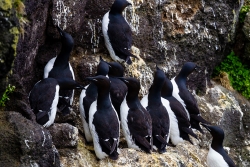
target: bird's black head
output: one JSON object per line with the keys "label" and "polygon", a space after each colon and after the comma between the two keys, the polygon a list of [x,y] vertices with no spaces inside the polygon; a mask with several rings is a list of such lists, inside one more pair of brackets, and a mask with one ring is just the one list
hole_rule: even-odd
{"label": "bird's black head", "polygon": [[107,77],[102,75],[97,75],[99,76],[91,77],[90,77],[85,78],[95,84],[98,88],[106,89],[110,87],[110,81]]}
{"label": "bird's black head", "polygon": [[118,13],[121,14],[126,7],[133,4],[131,2],[130,0],[115,0],[111,8],[110,13],[114,14]]}
{"label": "bird's black head", "polygon": [[70,78],[60,78],[56,79],[60,87],[60,89],[66,90],[75,89],[85,89],[84,86],[80,85],[79,83],[74,80]]}
{"label": "bird's black head", "polygon": [[183,66],[181,70],[180,74],[182,74],[182,75],[187,77],[189,75],[195,70],[198,70],[200,67],[194,63],[192,62],[186,62]]}
{"label": "bird's black head", "polygon": [[163,70],[161,70],[156,64],[156,70],[154,76],[154,81],[152,82],[157,82],[164,83],[166,78],[165,73],[164,74]]}
{"label": "bird's black head", "polygon": [[106,76],[108,74],[109,70],[109,64],[108,66],[107,62],[106,62],[101,58],[103,57],[100,57],[100,61],[97,67],[97,71],[96,75],[101,75]]}
{"label": "bird's black head", "polygon": [[168,97],[172,96],[173,88],[173,86],[170,80],[166,77],[165,81],[162,88],[161,93],[162,97]]}
{"label": "bird's black head", "polygon": [[120,63],[116,62],[110,62],[108,63],[109,67],[109,73],[107,73],[111,76],[118,77],[123,77],[124,73],[124,69],[122,65]]}
{"label": "bird's black head", "polygon": [[213,138],[213,142],[211,143],[216,143],[214,142],[221,144],[223,143],[224,137],[224,133],[223,129],[222,129],[218,126],[214,126],[202,123],[200,124],[207,129],[209,131]]}
{"label": "bird's black head", "polygon": [[151,86],[149,91],[152,91],[154,88],[154,90],[158,90],[161,91],[161,90],[166,78],[165,74],[156,64],[156,70],[154,74],[154,78],[153,83]]}
{"label": "bird's black head", "polygon": [[62,45],[62,49],[67,50],[65,51],[71,52],[71,51],[73,48],[74,44],[74,40],[71,35],[65,32],[58,26],[57,25],[57,29],[61,37]]}
{"label": "bird's black head", "polygon": [[137,78],[129,77],[119,77],[119,79],[120,79],[127,85],[128,89],[128,91],[132,91],[140,93],[139,92],[140,88],[140,84],[139,80],[135,79]]}

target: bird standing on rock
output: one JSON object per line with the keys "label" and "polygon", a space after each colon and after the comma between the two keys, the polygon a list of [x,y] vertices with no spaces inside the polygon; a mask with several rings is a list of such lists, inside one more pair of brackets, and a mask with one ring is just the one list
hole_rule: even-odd
{"label": "bird standing on rock", "polygon": [[121,79],[128,87],[128,92],[123,101],[121,105],[120,114],[121,126],[129,148],[133,148],[137,150],[142,150],[148,153],[150,153],[152,149],[152,122],[150,114],[147,111],[141,104],[139,99],[138,96],[140,88],[140,82],[136,79],[131,77],[129,78],[118,78]]}
{"label": "bird standing on rock", "polygon": [[228,155],[224,149],[223,147],[224,133],[224,132],[220,127],[216,126],[212,126],[207,124],[201,123],[201,125],[207,129],[213,137],[212,142],[209,148],[209,151],[207,157],[207,163],[208,167],[236,167],[236,166],[233,161]]}
{"label": "bird standing on rock", "polygon": [[112,6],[110,11],[105,14],[102,21],[102,31],[104,36],[105,44],[109,52],[112,59],[116,61],[122,62],[125,61],[128,65],[132,64],[130,57],[133,57],[138,59],[136,56],[131,53],[132,39],[132,33],[131,29],[129,25],[123,16],[122,13],[125,8],[131,4],[132,3],[127,0],[115,0]]}
{"label": "bird standing on rock", "polygon": [[[61,38],[62,46],[59,55],[51,59],[46,65],[44,69],[44,78],[57,78],[55,79],[62,78],[67,78],[75,80],[75,78],[73,70],[69,62],[69,57],[74,45],[74,41],[71,35],[65,32],[57,26],[57,28],[60,34]],[[67,101],[71,106],[73,102],[74,92],[74,90],[60,90],[59,95],[58,109],[65,115],[69,114],[70,112],[70,107],[65,105],[66,104],[62,101]]]}
{"label": "bird standing on rock", "polygon": [[189,76],[195,69],[196,71],[198,67],[199,68],[195,63],[191,62],[186,62],[183,66],[181,70],[177,76],[172,79],[171,80],[171,81],[173,85],[173,95],[183,106],[186,111],[186,112],[191,124],[191,127],[198,130],[202,133],[204,133],[203,132],[199,124],[200,122],[204,123],[209,124],[204,118],[202,118],[198,107],[196,99],[194,97],[188,89],[186,85],[188,75]]}
{"label": "bird standing on rock", "polygon": [[165,107],[163,106],[161,98],[161,90],[166,78],[164,72],[157,67],[157,69],[154,75],[154,79],[152,84],[149,90],[149,94],[143,97],[141,101],[142,106],[147,109],[147,110],[150,114],[152,119],[152,129],[153,143],[154,147],[156,147],[159,153],[164,153],[166,150],[166,145],[168,145],[169,138],[170,134],[170,122],[168,113]]}
{"label": "bird standing on rock", "polygon": [[[87,90],[82,90],[79,100],[79,105],[80,113],[83,125],[84,130],[85,138],[87,142],[91,142],[93,140],[89,128],[89,109],[91,105],[97,98],[97,86],[93,83],[91,83],[84,88]],[[96,76],[101,75],[105,76],[108,74],[109,68],[108,64],[100,57],[100,62],[97,67],[97,69]]]}
{"label": "bird standing on rock", "polygon": [[104,76],[98,75],[100,76],[90,77],[86,78],[95,84],[96,84],[98,91],[98,93],[97,100],[92,103],[89,110],[89,126],[90,130],[93,140],[95,153],[98,159],[104,159],[105,157],[109,157],[109,158],[114,160],[118,159],[118,153],[117,151],[119,142],[120,132],[120,126],[118,116],[111,103],[110,98],[109,92],[110,90],[110,82],[108,78]]}
{"label": "bird standing on rock", "polygon": [[173,86],[170,80],[166,77],[166,79],[163,86],[161,91],[162,101],[163,105],[166,107],[169,114],[170,120],[170,125],[171,123],[170,130],[170,137],[172,144],[176,145],[183,142],[186,140],[192,143],[192,142],[189,137],[189,134],[194,137],[197,138],[197,135],[192,131],[190,123],[185,110],[181,104],[177,99],[172,96],[173,88]]}
{"label": "bird standing on rock", "polygon": [[110,91],[111,101],[118,115],[118,116],[120,120],[120,107],[122,102],[125,97],[126,93],[127,93],[128,89],[125,83],[119,79],[117,78],[119,77],[123,77],[124,75],[124,69],[122,65],[120,63],[116,62],[107,62],[109,66],[109,69],[108,76],[111,82],[111,86]]}
{"label": "bird standing on rock", "polygon": [[[32,109],[36,116],[36,120],[37,122],[45,127],[47,127],[51,126],[54,122],[55,116],[56,116],[57,106],[59,99],[59,90],[79,89],[83,89],[85,88],[73,80],[72,79],[64,78],[59,79],[49,78],[45,78],[36,83],[32,89],[29,94],[29,100],[31,108]],[[70,105],[65,101],[63,101],[66,106]]]}

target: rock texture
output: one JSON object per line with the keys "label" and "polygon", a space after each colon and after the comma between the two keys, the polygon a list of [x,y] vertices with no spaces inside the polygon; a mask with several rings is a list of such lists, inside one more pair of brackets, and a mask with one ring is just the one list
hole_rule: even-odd
{"label": "rock texture", "polygon": [[249,50],[250,46],[250,14],[249,11],[246,15],[243,27],[242,29],[244,36],[245,41],[244,46],[244,52],[242,56],[244,58],[247,60],[249,60],[250,58],[250,48]]}
{"label": "rock texture", "polygon": [[[18,38],[14,12],[11,1],[5,0],[0,2],[0,30],[5,33],[0,34],[0,82],[5,81],[6,76],[11,67],[12,60],[16,54],[10,83],[16,86],[15,92],[10,96],[10,100],[5,109],[9,111],[16,111],[8,113],[0,111],[0,139],[1,143],[0,158],[0,166],[33,166],[37,164],[41,166],[163,166],[206,166],[206,157],[208,146],[211,141],[211,137],[205,130],[205,135],[198,134],[200,141],[194,140],[195,145],[185,143],[173,148],[168,148],[168,152],[162,155],[155,153],[150,155],[127,148],[124,140],[120,143],[121,153],[119,161],[113,161],[106,159],[98,162],[95,157],[92,144],[86,145],[82,133],[82,126],[77,102],[80,92],[76,91],[73,113],[65,117],[57,113],[56,124],[47,130],[34,122],[34,116],[28,102],[28,95],[34,84],[43,77],[43,70],[46,63],[60,52],[61,45],[60,38],[55,26],[59,26],[72,35],[75,41],[75,45],[70,58],[77,80],[81,83],[86,84],[85,77],[94,75],[101,55],[106,61],[111,61],[105,46],[101,26],[102,17],[109,9],[114,0],[76,0],[72,1],[64,0],[24,0],[27,23],[23,25],[23,33],[16,44]],[[141,95],[146,94],[153,78],[152,74],[156,64],[164,70],[170,78],[177,75],[185,61],[193,61],[202,67],[201,71],[194,73],[189,77],[188,84],[190,89],[194,94],[198,102],[203,116],[209,121],[220,126],[225,130],[226,138],[224,143],[230,155],[239,166],[243,167],[249,166],[250,142],[249,130],[250,122],[249,102],[236,93],[223,88],[211,82],[210,77],[214,68],[230,51],[234,40],[239,11],[243,1],[225,0],[210,1],[200,0],[179,1],[171,0],[133,0],[133,5],[124,11],[124,15],[133,30],[133,46],[131,51],[141,59],[133,61],[131,67],[123,64],[126,70],[126,76],[134,76],[140,80],[142,86]],[[3,63],[2,59],[9,55],[10,61]],[[6,33],[8,38],[1,38]],[[3,51],[1,48],[10,48]],[[6,71],[2,74],[2,68]]]}
{"label": "rock texture", "polygon": [[1,146],[0,159],[0,166],[19,166],[23,167],[32,166],[60,166],[59,155],[57,150],[53,144],[51,135],[47,129],[45,129],[38,124],[26,119],[20,114],[16,112],[6,112],[0,111],[1,125],[1,133],[0,142]]}
{"label": "rock texture", "polygon": [[75,127],[67,123],[63,123],[59,124],[56,123],[52,125],[54,126],[49,127],[49,130],[53,139],[53,141],[56,147],[59,148],[76,147],[78,143],[78,129]]}
{"label": "rock texture", "polygon": [[2,97],[2,93],[4,92],[6,85],[7,76],[12,67],[13,61],[16,55],[16,50],[17,44],[19,37],[19,31],[17,26],[18,24],[18,20],[16,16],[16,12],[15,7],[13,2],[9,0],[2,0],[0,3],[0,40],[1,38],[0,47],[0,97]]}

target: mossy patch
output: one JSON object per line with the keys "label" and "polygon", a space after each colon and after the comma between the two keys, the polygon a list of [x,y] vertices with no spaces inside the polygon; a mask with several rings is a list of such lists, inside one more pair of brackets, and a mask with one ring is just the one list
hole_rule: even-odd
{"label": "mossy patch", "polygon": [[5,11],[6,11],[12,8],[12,0],[1,0],[0,3],[0,9],[4,10]]}
{"label": "mossy patch", "polygon": [[11,46],[14,51],[14,56],[16,56],[16,50],[19,37],[19,31],[17,27],[14,27],[9,30],[9,31],[12,35],[13,33],[13,41],[11,45]]}

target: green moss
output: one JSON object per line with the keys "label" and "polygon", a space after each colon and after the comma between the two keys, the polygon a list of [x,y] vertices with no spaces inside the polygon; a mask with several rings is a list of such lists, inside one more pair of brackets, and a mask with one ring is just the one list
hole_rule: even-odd
{"label": "green moss", "polygon": [[231,52],[223,61],[220,65],[215,68],[214,72],[214,76],[218,76],[221,72],[226,72],[229,76],[230,83],[234,89],[241,93],[242,95],[248,99],[250,99],[250,77],[249,79],[250,74],[250,70],[247,66],[242,63],[238,56],[235,55],[234,52]]}
{"label": "green moss", "polygon": [[0,107],[4,107],[6,102],[11,99],[9,99],[9,94],[13,93],[15,89],[15,86],[12,86],[9,84],[6,89],[1,99],[0,100]]}
{"label": "green moss", "polygon": [[13,47],[14,52],[14,56],[16,56],[16,50],[19,37],[19,31],[17,27],[14,27],[9,30],[9,31],[12,35],[13,34],[14,37],[11,45],[12,49]]}
{"label": "green moss", "polygon": [[7,11],[8,10],[12,8],[12,0],[1,0],[0,3],[0,9]]}
{"label": "green moss", "polygon": [[250,5],[244,5],[241,9],[239,15],[239,21],[240,23],[244,23],[244,22],[246,15],[250,10]]}

